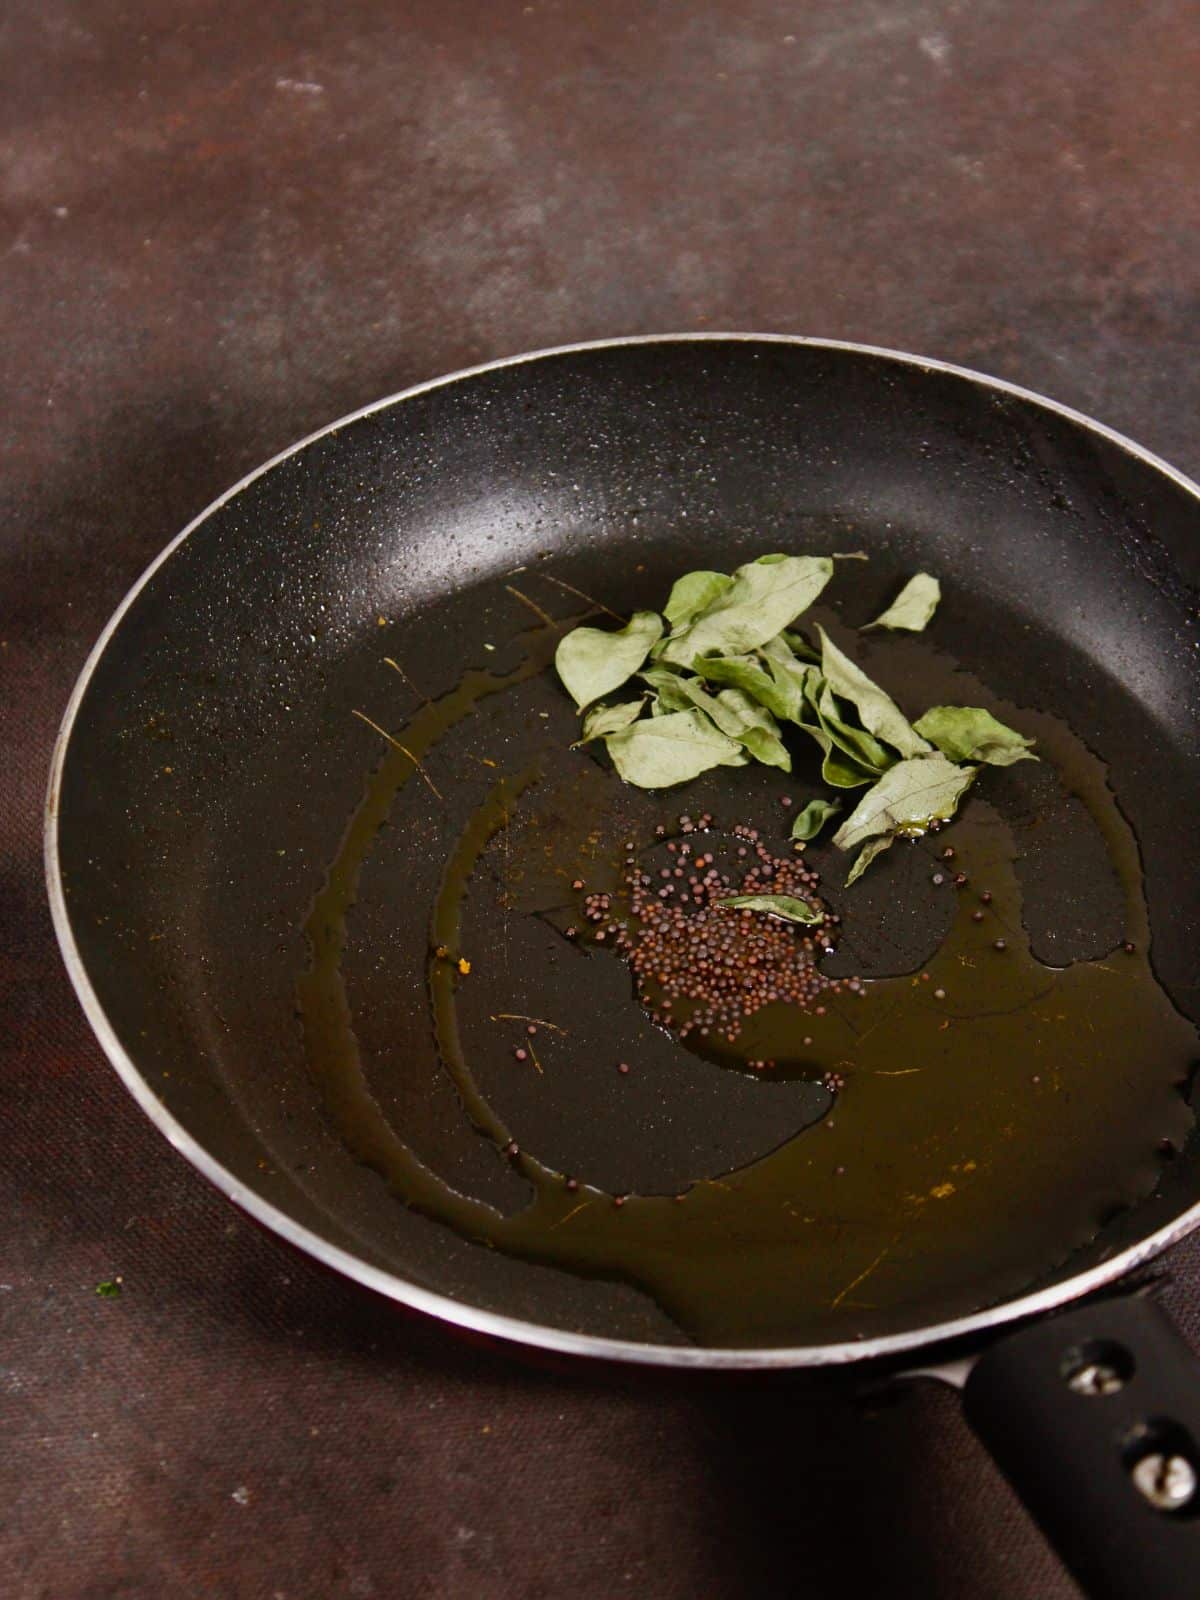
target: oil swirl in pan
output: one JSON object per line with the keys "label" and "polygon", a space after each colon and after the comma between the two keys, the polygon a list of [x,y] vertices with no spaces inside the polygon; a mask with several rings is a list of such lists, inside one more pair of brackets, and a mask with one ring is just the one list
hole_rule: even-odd
{"label": "oil swirl in pan", "polygon": [[[1181,1092],[1197,1056],[1197,1031],[1175,1008],[1152,972],[1139,850],[1098,759],[1055,717],[992,703],[999,715],[1038,739],[1038,752],[1098,827],[1124,899],[1123,939],[1108,955],[1053,967],[1036,958],[1024,921],[1014,830],[984,799],[970,798],[952,829],[955,874],[966,878],[940,946],[914,971],[864,981],[862,993],[841,993],[816,1025],[810,1013],[778,1003],[754,1014],[734,1046],[711,1051],[714,1071],[768,1058],[814,1087],[770,1151],[732,1170],[704,1173],[666,1193],[608,1193],[582,1170],[568,1177],[524,1141],[482,1090],[460,1028],[459,987],[474,980],[435,952],[459,950],[463,912],[480,867],[518,815],[527,817],[526,838],[539,837],[539,805],[562,826],[563,801],[546,755],[498,779],[468,820],[448,858],[432,920],[428,980],[435,1044],[471,1125],[528,1185],[528,1204],[509,1213],[454,1189],[416,1155],[374,1098],[364,1072],[341,966],[347,927],[366,859],[396,835],[380,832],[420,761],[487,697],[511,693],[546,668],[558,636],[547,628],[524,636],[525,656],[510,673],[468,672],[454,692],[416,713],[369,781],[305,925],[313,959],[296,984],[308,1058],[328,1115],[350,1152],[379,1172],[404,1202],[479,1244],[524,1260],[639,1286],[693,1338],[711,1345],[792,1344],[881,1334],[931,1317],[961,1315],[1026,1288],[1095,1236],[1106,1216],[1152,1192],[1165,1150],[1181,1145],[1194,1120]],[[604,838],[602,795],[619,781],[584,755],[571,755],[577,828],[590,831],[590,883],[618,893],[628,825]],[[906,640],[906,669],[918,671],[925,700],[949,699],[955,664],[928,645]],[[615,961],[605,949],[578,947],[577,960]],[[663,821],[680,807],[670,796],[657,798]],[[853,896],[838,908],[853,925]],[[738,775],[726,779],[734,808]]]}

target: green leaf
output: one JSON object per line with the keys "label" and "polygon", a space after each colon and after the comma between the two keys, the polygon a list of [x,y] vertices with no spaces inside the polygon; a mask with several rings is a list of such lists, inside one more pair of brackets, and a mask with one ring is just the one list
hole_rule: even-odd
{"label": "green leaf", "polygon": [[792,768],[791,757],[780,736],[778,725],[772,713],[740,688],[730,687],[720,691],[716,698],[721,714],[712,713],[713,719],[723,731],[740,742],[757,761],[789,772]]}
{"label": "green leaf", "polygon": [[933,616],[941,597],[940,584],[932,575],[923,572],[917,574],[906,583],[890,606],[866,626],[866,630],[880,628],[918,632],[924,629]]}
{"label": "green leaf", "polygon": [[643,669],[639,676],[657,692],[656,714],[688,709],[694,702],[687,692],[684,679],[678,672],[662,667],[652,666]]}
{"label": "green leaf", "polygon": [[638,718],[645,706],[647,697],[638,700],[612,704],[598,703],[585,713],[580,738],[572,748],[576,748],[598,737],[605,737],[622,729]]}
{"label": "green leaf", "polygon": [[665,663],[689,667],[701,655],[743,655],[771,639],[813,603],[832,576],[833,564],[829,557],[768,556],[738,568],[729,587],[685,627],[675,632],[657,651],[658,658]]}
{"label": "green leaf", "polygon": [[860,766],[878,775],[894,764],[896,757],[864,729],[856,727],[846,720],[827,681],[822,678],[820,690],[816,697],[814,706],[818,719],[836,745]]}
{"label": "green leaf", "polygon": [[806,692],[818,670],[815,665],[798,659],[787,642],[784,633],[763,644],[758,652],[780,696],[791,705],[791,720],[803,720]]}
{"label": "green leaf", "polygon": [[555,662],[559,677],[580,709],[618,688],[641,667],[652,647],[662,634],[662,620],[655,612],[635,612],[626,627],[611,632],[586,626],[574,629],[561,640],[556,651]]}
{"label": "green leaf", "polygon": [[846,880],[846,887],[850,886],[857,880],[876,857],[891,847],[896,836],[892,834],[886,834],[867,840],[852,866]]}
{"label": "green leaf", "polygon": [[803,662],[820,665],[820,654],[802,634],[786,630],[779,635],[779,639],[789,647],[797,659]]}
{"label": "green leaf", "polygon": [[875,779],[875,774],[860,767],[830,742],[827,734],[808,729],[822,746],[823,756],[821,771],[822,780],[831,787],[845,789],[855,788],[872,783]]}
{"label": "green leaf", "polygon": [[803,701],[804,709],[798,725],[811,736],[823,752],[822,779],[832,787],[849,788],[870,784],[878,775],[874,768],[864,766],[849,752],[841,748],[826,726],[817,709],[825,681],[817,668],[805,668],[808,674]]}
{"label": "green leaf", "polygon": [[821,924],[825,919],[824,914],[804,901],[792,896],[764,894],[726,897],[714,902],[715,906],[737,910],[760,911],[788,921],[810,925]]}
{"label": "green leaf", "polygon": [[829,819],[841,810],[840,802],[815,798],[806,805],[795,818],[791,832],[792,838],[807,841],[815,837]]}
{"label": "green leaf", "polygon": [[814,740],[822,750],[823,758],[821,773],[824,782],[835,788],[851,788],[871,783],[878,774],[863,768],[837,746],[822,724],[812,704],[812,698],[818,695],[824,680],[813,668],[814,677],[806,687],[806,693],[802,698],[800,711],[794,720],[798,726]]}
{"label": "green leaf", "polygon": [[817,632],[821,640],[823,673],[833,691],[854,705],[865,728],[879,739],[893,746],[903,757],[913,757],[927,752],[932,748],[916,731],[888,695],[877,685],[829,639],[824,630],[818,626]]}
{"label": "green leaf", "polygon": [[96,1284],[95,1289],[96,1295],[103,1298],[115,1298],[120,1296],[121,1292],[120,1282],[115,1280],[105,1280]]}
{"label": "green leaf", "polygon": [[701,711],[693,709],[637,721],[624,730],[607,737],[606,745],[618,772],[625,781],[642,788],[665,788],[684,782],[715,766],[745,764],[747,758],[740,745],[725,736]]}
{"label": "green leaf", "polygon": [[742,690],[735,688],[725,689],[715,696],[708,693],[696,678],[682,676],[661,667],[645,669],[641,676],[659,691],[660,701],[670,710],[682,710],[692,705],[702,711],[726,736],[739,742],[760,762],[791,771],[791,758],[780,737],[777,723],[770,712]]}
{"label": "green leaf", "polygon": [[800,698],[798,688],[792,684],[779,681],[765,669],[761,663],[751,656],[719,657],[700,657],[695,664],[696,671],[707,680],[735,687],[748,694],[780,720],[795,720]]}
{"label": "green leaf", "polygon": [[932,822],[947,820],[954,812],[961,797],[976,775],[977,768],[957,766],[937,751],[901,761],[886,772],[863,798],[835,835],[833,842],[840,849],[847,850],[881,835],[918,836],[926,831]]}
{"label": "green leaf", "polygon": [[677,580],[663,609],[665,616],[674,629],[678,629],[710,606],[729,589],[734,580],[729,575],[715,571],[697,570],[686,574]]}
{"label": "green leaf", "polygon": [[915,725],[917,731],[952,760],[978,762],[1006,766],[1025,759],[1037,760],[1030,748],[1036,741],[1024,737],[981,708],[946,706],[935,706],[926,711]]}
{"label": "green leaf", "polygon": [[794,661],[789,664],[771,661],[766,666],[775,688],[775,700],[787,709],[787,715],[780,720],[792,721],[800,725],[811,719],[806,696],[806,688],[809,677],[815,674],[819,676],[818,669]]}

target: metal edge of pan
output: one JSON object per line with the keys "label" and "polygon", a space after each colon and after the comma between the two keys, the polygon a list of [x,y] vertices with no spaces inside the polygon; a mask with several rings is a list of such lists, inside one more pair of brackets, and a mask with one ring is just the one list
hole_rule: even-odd
{"label": "metal edge of pan", "polygon": [[58,821],[60,786],[73,725],[94,671],[129,608],[160,567],[217,510],[256,479],[317,440],[361,418],[428,391],[507,367],[552,358],[629,346],[717,343],[776,344],[846,351],[888,360],[921,371],[948,374],[1049,410],[1113,444],[1174,482],[1200,504],[1200,485],[1128,437],[1074,409],[1021,386],[957,365],[873,345],[798,335],[715,332],[643,335],[566,344],[482,363],[417,384],[362,407],[309,434],[253,470],[207,506],[156,557],[128,591],[95,644],[77,680],[56,737],[45,806],[44,863],[53,924],[67,972],[94,1034],[131,1095],[172,1146],[220,1191],[262,1225],[324,1265],[390,1299],[468,1331],[559,1354],[650,1366],[750,1370],[847,1366],[872,1359],[896,1359],[933,1345],[941,1346],[1060,1307],[1127,1274],[1200,1227],[1200,1202],[1106,1261],[1055,1284],[972,1314],[904,1333],[851,1342],[792,1347],[735,1348],[652,1344],[578,1333],[492,1312],[423,1288],[335,1246],[264,1199],[216,1160],[161,1103],[118,1038],[91,984],[70,926],[59,862]]}

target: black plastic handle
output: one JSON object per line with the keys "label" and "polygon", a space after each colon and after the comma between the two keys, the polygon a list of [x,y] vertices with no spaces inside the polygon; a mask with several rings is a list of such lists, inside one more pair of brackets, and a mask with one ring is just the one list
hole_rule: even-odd
{"label": "black plastic handle", "polygon": [[1200,1595],[1200,1363],[1157,1302],[1142,1296],[1094,1302],[1030,1325],[1001,1339],[978,1360],[964,1386],[966,1417],[1088,1595],[1097,1600],[1196,1600]]}

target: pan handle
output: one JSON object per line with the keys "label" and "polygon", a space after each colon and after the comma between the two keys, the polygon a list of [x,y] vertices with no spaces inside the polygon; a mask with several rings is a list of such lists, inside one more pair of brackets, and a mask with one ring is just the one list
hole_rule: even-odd
{"label": "pan handle", "polygon": [[1130,1297],[1096,1301],[1029,1325],[1001,1339],[978,1359],[966,1380],[963,1399],[966,1417],[1085,1591],[1096,1600],[1195,1600],[1200,1593],[1200,1363],[1161,1307],[1150,1298]]}

